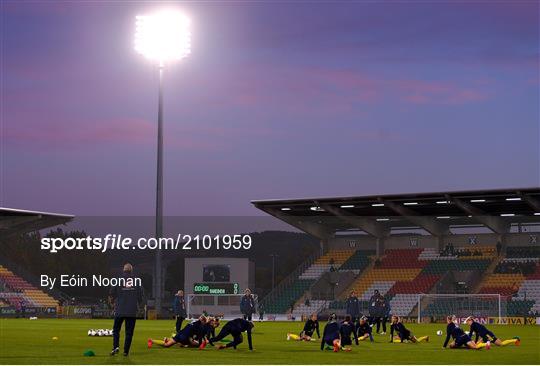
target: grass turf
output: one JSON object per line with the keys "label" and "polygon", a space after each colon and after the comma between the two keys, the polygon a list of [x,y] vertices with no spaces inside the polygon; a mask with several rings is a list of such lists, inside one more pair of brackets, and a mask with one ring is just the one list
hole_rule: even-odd
{"label": "grass turf", "polygon": [[[375,335],[375,343],[363,341],[359,346],[353,345],[351,352],[320,351],[320,342],[306,342],[286,341],[286,332],[298,332],[301,328],[301,323],[279,322],[256,323],[253,339],[255,351],[249,352],[246,338],[237,350],[230,349],[217,351],[210,346],[203,351],[175,347],[167,349],[156,346],[147,350],[146,341],[148,337],[159,338],[170,336],[174,326],[174,321],[137,321],[130,357],[108,355],[112,345],[112,337],[87,337],[87,329],[112,328],[112,320],[83,320],[43,319],[36,320],[20,319],[0,319],[0,364],[204,364],[478,364],[540,364],[540,326],[489,326],[497,336],[505,339],[519,335],[522,341],[520,346],[511,345],[504,347],[492,346],[491,350],[451,350],[442,348],[444,337],[436,337],[436,331],[446,329],[443,324],[407,325],[416,336],[430,335],[430,343],[410,344],[389,343],[389,335]],[[96,357],[83,357],[83,351],[91,349],[96,353]]]}

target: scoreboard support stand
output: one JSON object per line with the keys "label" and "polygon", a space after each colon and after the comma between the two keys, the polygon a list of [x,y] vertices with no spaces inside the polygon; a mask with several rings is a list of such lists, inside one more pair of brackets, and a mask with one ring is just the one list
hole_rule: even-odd
{"label": "scoreboard support stand", "polygon": [[[188,318],[193,318],[194,314],[202,313],[202,310],[206,310],[211,314],[216,315],[221,314],[225,317],[230,318],[241,317],[242,315],[240,311],[240,304],[241,298],[245,295],[241,294],[199,294],[191,293],[187,295],[187,299],[186,310]],[[255,299],[256,308],[258,308],[258,296],[254,293],[253,295]]]}

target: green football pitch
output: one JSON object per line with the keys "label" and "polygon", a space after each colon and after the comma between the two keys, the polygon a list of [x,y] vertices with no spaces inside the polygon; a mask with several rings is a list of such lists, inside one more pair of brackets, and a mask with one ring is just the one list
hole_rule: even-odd
{"label": "green football pitch", "polygon": [[[353,346],[351,352],[320,351],[320,342],[286,341],[287,332],[299,332],[301,323],[281,322],[271,322],[255,323],[253,339],[255,351],[249,352],[246,341],[237,349],[216,350],[210,346],[203,350],[174,347],[167,349],[156,346],[148,350],[146,342],[148,337],[159,338],[171,335],[174,325],[174,321],[137,321],[135,334],[130,355],[126,358],[122,354],[112,357],[108,355],[112,345],[112,337],[87,337],[87,329],[112,328],[112,320],[0,319],[0,364],[215,364],[540,364],[540,326],[491,326],[492,331],[500,338],[509,338],[518,335],[522,341],[520,346],[493,347],[489,350],[442,349],[444,338],[436,335],[438,329],[444,330],[444,324],[407,325],[416,336],[430,335],[430,343],[410,344],[389,343],[389,335],[376,335],[374,343],[364,341],[358,346]],[[95,352],[95,357],[86,357],[82,354],[89,349]]]}

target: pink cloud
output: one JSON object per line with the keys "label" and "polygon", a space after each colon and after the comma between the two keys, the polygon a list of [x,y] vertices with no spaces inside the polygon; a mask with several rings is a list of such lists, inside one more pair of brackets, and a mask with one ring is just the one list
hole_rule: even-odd
{"label": "pink cloud", "polygon": [[491,97],[491,93],[474,83],[464,85],[460,85],[454,82],[444,81],[429,81],[410,79],[412,80],[405,80],[391,81],[390,85],[396,87],[397,97],[403,102],[415,104],[463,104],[484,101]]}
{"label": "pink cloud", "polygon": [[[462,104],[485,101],[492,96],[492,92],[487,90],[488,85],[492,91],[494,82],[488,82],[475,80],[469,81],[443,81],[435,80],[379,78],[373,75],[367,75],[351,70],[338,70],[318,68],[309,68],[298,72],[281,71],[277,73],[259,70],[253,77],[239,80],[233,90],[239,90],[238,94],[231,95],[231,102],[239,106],[246,107],[260,106],[276,101],[286,109],[312,113],[322,112],[337,113],[350,113],[354,107],[362,103],[367,103],[373,105],[383,103],[392,103],[397,101],[414,104]],[[282,92],[278,95],[269,92],[264,86],[273,82],[280,83]]]}
{"label": "pink cloud", "polygon": [[76,123],[65,120],[56,120],[52,122],[41,120],[38,127],[33,123],[5,123],[5,141],[9,143],[28,142],[39,145],[44,144],[51,146],[76,146],[82,144],[98,144],[115,142],[126,143],[148,143],[152,130],[152,124],[144,120],[127,118],[122,119],[103,121],[79,121]]}

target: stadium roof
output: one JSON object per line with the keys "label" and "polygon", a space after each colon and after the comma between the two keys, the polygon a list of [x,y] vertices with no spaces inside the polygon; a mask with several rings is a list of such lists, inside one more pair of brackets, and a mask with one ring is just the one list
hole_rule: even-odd
{"label": "stadium roof", "polygon": [[17,209],[0,207],[0,237],[4,237],[12,235],[35,231],[58,225],[64,224],[72,220],[75,216],[62,214]]}
{"label": "stadium roof", "polygon": [[269,214],[319,238],[326,238],[339,231],[360,230],[377,237],[388,235],[391,229],[421,228],[434,235],[450,234],[450,227],[485,227],[496,233],[502,234],[508,233],[512,224],[540,223],[540,187],[533,188],[504,189],[397,194],[344,197],[258,200],[252,201],[254,206]]}

